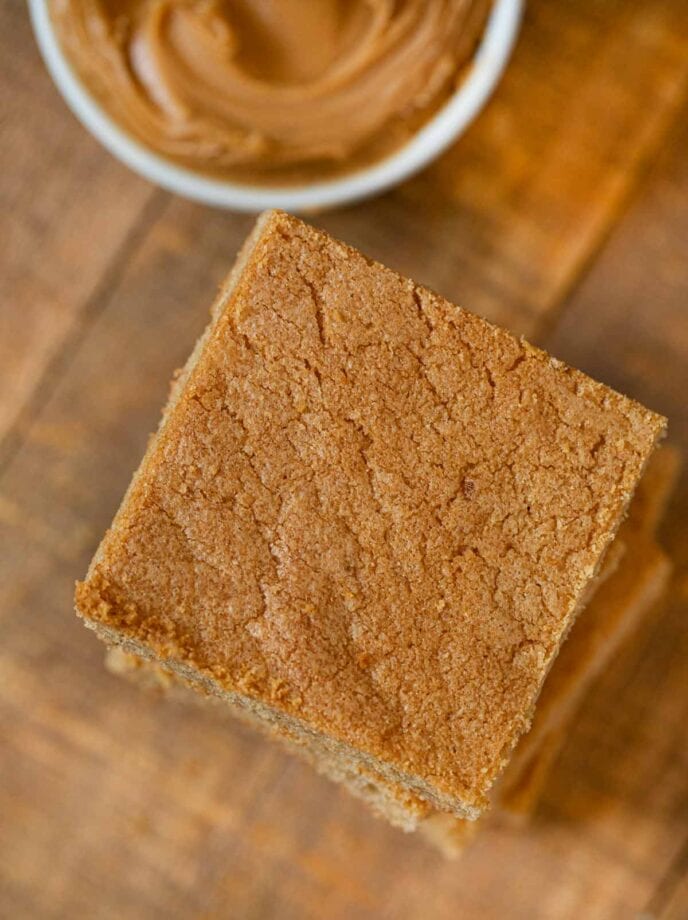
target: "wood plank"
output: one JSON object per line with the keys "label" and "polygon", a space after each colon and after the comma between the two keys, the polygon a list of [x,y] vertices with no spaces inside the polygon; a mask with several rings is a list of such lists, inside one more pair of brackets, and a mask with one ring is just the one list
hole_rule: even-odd
{"label": "wood plank", "polygon": [[688,838],[655,890],[650,901],[641,916],[640,920],[683,920],[688,914]]}
{"label": "wood plank", "polygon": [[661,913],[657,915],[658,920],[684,920],[688,914],[688,872],[682,876],[675,889],[671,893],[668,903],[662,908]]}
{"label": "wood plank", "polygon": [[37,384],[85,313],[97,307],[98,283],[126,254],[126,240],[137,224],[153,217],[145,208],[151,197],[159,194],[107,155],[68,112],[43,67],[31,31],[24,3],[4,3],[0,5],[0,84],[3,88],[2,141],[0,153],[0,237],[3,241],[0,280],[0,394],[0,441],[17,420]]}
{"label": "wood plank", "polygon": [[[643,904],[673,859],[686,814],[675,810],[685,764],[679,734],[681,688],[681,607],[671,605],[658,634],[671,633],[675,658],[650,627],[595,692],[596,716],[581,720],[533,830],[490,829],[458,864],[445,863],[419,841],[388,828],[354,801],[240,726],[206,713],[146,696],[102,671],[102,649],[71,615],[72,580],[81,575],[155,423],[172,368],[180,364],[204,324],[211,295],[251,221],[175,201],[152,221],[121,263],[86,331],[26,419],[22,440],[0,483],[0,617],[3,639],[0,649],[0,898],[10,916],[307,918],[327,917],[521,918],[622,917]],[[427,174],[384,199],[322,217],[318,221],[368,252],[517,328],[534,331],[559,301],[610,225],[685,92],[686,30],[681,3],[630,4],[533,1],[519,54],[499,96],[458,149]],[[587,279],[594,311],[576,305],[551,342],[560,350],[577,351],[578,324],[587,325],[579,363],[597,362],[597,374],[665,407],[674,406],[658,373],[654,334],[625,335],[613,349],[596,346],[594,323],[612,309],[612,329],[622,329],[624,300],[615,300],[614,281],[630,260],[649,276],[678,258],[672,247],[652,249],[638,227],[637,208],[653,211],[664,171],[632,212],[622,261]],[[589,58],[602,85],[619,71],[597,134],[613,141],[597,144],[574,100]],[[679,359],[688,348],[667,320],[659,345],[671,334],[668,370],[685,390]],[[659,298],[673,318],[685,291],[681,266],[664,270],[675,280]],[[669,764],[672,745],[677,755],[665,788],[648,792],[648,768]],[[680,138],[674,138],[675,156],[666,172],[681,163]],[[529,104],[543,83],[542,108]],[[651,105],[638,105],[638,80]],[[680,558],[676,528],[666,534]],[[627,63],[617,42],[620,34],[629,50]],[[631,323],[646,322],[637,307]]]}

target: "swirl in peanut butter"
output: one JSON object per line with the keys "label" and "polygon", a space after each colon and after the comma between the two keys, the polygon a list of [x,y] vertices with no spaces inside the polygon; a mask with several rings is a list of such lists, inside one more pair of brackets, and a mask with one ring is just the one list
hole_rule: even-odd
{"label": "swirl in peanut butter", "polygon": [[400,146],[437,110],[455,88],[471,58],[483,28],[489,3],[477,0],[169,0],[52,0],[52,11],[64,48],[87,86],[120,125],[158,154],[198,171],[246,181],[277,183],[323,178],[370,164]]}

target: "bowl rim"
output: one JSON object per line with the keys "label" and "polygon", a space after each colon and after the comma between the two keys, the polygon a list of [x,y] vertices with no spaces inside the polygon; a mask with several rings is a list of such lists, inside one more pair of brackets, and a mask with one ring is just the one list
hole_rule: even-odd
{"label": "bowl rim", "polygon": [[244,184],[210,177],[177,165],[155,153],[131,136],[112,119],[90,93],[72,67],[59,41],[49,10],[49,0],[29,0],[29,9],[34,32],[44,63],[63,98],[75,116],[106,149],[135,172],[157,185],[182,196],[212,206],[253,213],[270,207],[299,212],[353,203],[384,191],[415,174],[454,142],[482,109],[503,73],[516,41],[522,16],[524,0],[495,0],[482,39],[466,77],[442,108],[401,147],[382,160],[355,172],[334,179],[300,185],[274,186]]}

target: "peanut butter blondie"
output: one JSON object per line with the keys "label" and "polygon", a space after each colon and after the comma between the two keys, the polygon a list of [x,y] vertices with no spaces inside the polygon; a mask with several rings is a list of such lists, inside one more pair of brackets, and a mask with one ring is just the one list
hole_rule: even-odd
{"label": "peanut butter blondie", "polygon": [[76,596],[77,612],[106,641],[161,664],[289,736],[406,789],[440,811],[475,820],[487,805],[489,791],[530,720],[540,687],[618,528],[648,458],[665,428],[664,418],[286,214],[271,211],[260,219],[213,307],[212,320],[176,383],[158,430]]}

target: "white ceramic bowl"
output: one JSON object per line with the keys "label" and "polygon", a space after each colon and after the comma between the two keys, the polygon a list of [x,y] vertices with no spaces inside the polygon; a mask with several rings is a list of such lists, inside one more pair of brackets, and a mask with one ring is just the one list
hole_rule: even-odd
{"label": "white ceramic bowl", "polygon": [[28,0],[35,34],[45,63],[58,89],[77,118],[109,151],[132,169],[154,183],[185,197],[211,205],[235,210],[252,212],[275,207],[294,212],[321,209],[353,202],[374,195],[399,183],[424,167],[457,139],[484,106],[505,68],[517,36],[524,0],[496,0],[469,74],[446,104],[401,148],[383,160],[357,172],[331,180],[293,186],[255,186],[206,177],[191,170],[177,166],[154,153],[134,139],[117,125],[90,94],[71,66],[60,45],[49,12],[49,0]]}

